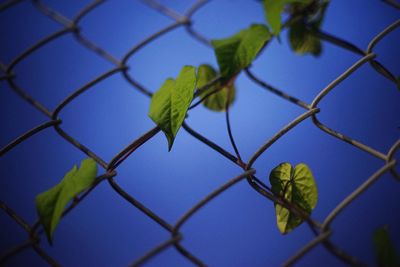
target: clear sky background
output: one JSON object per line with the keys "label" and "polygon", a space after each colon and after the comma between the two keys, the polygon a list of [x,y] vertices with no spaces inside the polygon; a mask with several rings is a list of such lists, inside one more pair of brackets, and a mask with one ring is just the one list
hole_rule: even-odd
{"label": "clear sky background", "polygon": [[[244,181],[231,188],[191,218],[181,229],[184,236],[183,245],[210,266],[277,266],[314,237],[306,224],[283,237],[276,228],[274,205],[258,194]],[[171,224],[202,198],[227,181],[243,171],[239,168],[182,130],[178,134],[172,151],[168,153],[166,137],[160,133],[139,149],[118,168],[117,182],[128,192]],[[65,266],[126,266],[171,235],[119,196],[105,182],[98,186],[76,209],[63,219],[56,230],[53,248],[42,242],[47,252]],[[319,200],[312,217],[321,222],[336,205],[379,168],[383,166],[384,162],[321,131],[309,119],[302,123],[277,142],[256,161],[257,176],[268,184],[269,171],[281,162],[306,163],[313,171],[319,189]],[[147,116],[150,100],[130,85],[119,73],[98,84],[68,105],[60,114],[63,129],[107,161],[131,142],[155,125]],[[400,93],[393,84],[380,75],[370,65],[366,64],[336,88],[320,104],[319,119],[328,126],[386,154],[400,136]],[[59,182],[67,171],[86,156],[49,128],[41,132],[0,158],[0,198],[32,224],[37,218],[34,203],[35,196]],[[15,67],[16,83],[48,108],[53,109],[70,93],[113,67],[110,63],[83,47],[69,33],[36,51]],[[323,88],[361,57],[327,43],[323,43],[323,54],[318,58],[293,54],[288,44],[287,32],[283,32],[281,44],[275,39],[254,63],[251,69],[257,76],[280,89],[309,103]],[[386,223],[400,252],[399,184],[387,173],[377,183],[347,208],[333,223],[332,241],[353,255],[373,265],[372,232]],[[243,158],[247,160],[267,140],[294,118],[303,113],[302,109],[264,90],[242,73],[236,81],[237,98],[231,109],[231,121],[234,135]],[[84,35],[118,58],[146,37],[170,24],[172,20],[136,0],[113,0],[105,3],[86,16],[80,24]],[[178,28],[144,47],[128,61],[130,75],[152,91],[156,91],[167,77],[176,77],[183,65],[217,64],[213,51],[189,36],[183,28]],[[400,17],[400,12],[378,0],[331,1],[322,30],[350,41],[365,50],[371,38]],[[62,28],[25,1],[0,14],[0,62],[7,64],[36,41]],[[263,9],[258,1],[240,0],[215,0],[203,7],[193,18],[193,27],[209,39],[228,37],[253,23],[265,23]],[[0,147],[4,146],[16,137],[48,119],[12,92],[5,81],[0,81]],[[233,151],[229,142],[223,113],[215,113],[201,106],[189,112],[187,124],[229,151]],[[377,59],[395,74],[400,75],[400,30],[397,29],[376,46]],[[0,252],[27,239],[26,233],[4,213],[0,211]],[[341,262],[319,245],[298,262],[298,266],[342,266]],[[193,266],[172,247],[152,259],[146,266]],[[45,1],[49,6],[72,19],[89,1]],[[9,261],[10,266],[42,266],[46,263],[30,249]],[[164,0],[163,4],[183,13],[194,1]]]}

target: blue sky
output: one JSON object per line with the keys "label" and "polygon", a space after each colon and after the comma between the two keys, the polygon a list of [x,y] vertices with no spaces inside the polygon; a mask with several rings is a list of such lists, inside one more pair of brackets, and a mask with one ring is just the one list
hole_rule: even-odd
{"label": "blue sky", "polygon": [[[278,266],[314,236],[305,224],[283,237],[276,228],[274,205],[255,192],[245,181],[234,186],[193,216],[181,229],[184,236],[183,245],[210,266]],[[182,130],[178,134],[171,152],[167,152],[167,142],[164,134],[159,134],[139,149],[119,167],[116,180],[126,191],[172,224],[191,207],[212,191],[241,172],[239,168]],[[42,242],[47,252],[66,266],[125,266],[170,237],[169,233],[124,200],[105,182],[100,185],[70,214],[63,219],[56,231],[53,248]],[[384,162],[321,131],[310,120],[306,120],[287,134],[263,154],[256,163],[257,176],[267,184],[270,171],[281,162],[306,163],[313,171],[319,191],[318,204],[311,216],[321,222],[337,204],[382,166]],[[128,84],[121,74],[115,74],[87,91],[61,111],[62,128],[107,161],[131,142],[155,125],[147,116],[150,100]],[[318,118],[327,125],[383,153],[387,152],[400,136],[400,94],[394,85],[376,72],[370,65],[365,64],[321,101]],[[66,172],[86,156],[49,128],[41,132],[0,158],[0,200],[5,202],[31,224],[37,218],[34,203],[35,196],[59,182]],[[75,90],[113,67],[110,63],[83,47],[69,34],[57,39],[38,50],[16,66],[16,83],[51,110]],[[320,58],[294,55],[288,44],[287,33],[283,32],[281,42],[274,40],[253,64],[251,70],[263,80],[308,103],[327,85],[361,57],[325,42]],[[386,173],[379,181],[338,216],[331,226],[335,230],[331,241],[371,265],[374,261],[371,237],[373,230],[387,223],[398,248],[400,237],[398,206],[400,184]],[[230,114],[234,136],[243,158],[247,160],[262,144],[293,119],[303,113],[302,109],[264,90],[242,73],[236,81],[237,97]],[[116,57],[121,59],[129,49],[148,36],[170,24],[171,20],[138,1],[116,0],[105,3],[83,18],[80,24],[84,35]],[[167,77],[176,77],[183,65],[217,64],[213,51],[189,36],[183,28],[178,28],[151,43],[132,56],[128,62],[130,74],[150,91],[156,91]],[[322,29],[365,49],[372,38],[399,17],[400,12],[379,0],[331,1]],[[59,25],[41,14],[27,1],[0,13],[0,62],[7,64],[20,53],[42,38],[60,29]],[[227,37],[254,23],[265,23],[262,7],[258,1],[220,0],[210,2],[193,16],[193,28],[210,39]],[[16,95],[5,81],[0,81],[0,147],[4,146],[16,137],[48,119]],[[186,123],[227,150],[232,151],[227,134],[223,113],[215,113],[200,106],[190,112]],[[399,28],[376,46],[377,59],[395,74],[400,75]],[[0,212],[0,251],[25,241],[28,236],[5,213]],[[319,245],[299,262],[297,266],[342,266],[341,262]],[[150,261],[146,266],[192,266],[172,246]],[[46,1],[46,3],[70,19],[90,1]],[[41,266],[46,263],[32,251],[28,250],[9,261],[10,266],[34,265]],[[163,4],[183,13],[194,1],[164,0]]]}

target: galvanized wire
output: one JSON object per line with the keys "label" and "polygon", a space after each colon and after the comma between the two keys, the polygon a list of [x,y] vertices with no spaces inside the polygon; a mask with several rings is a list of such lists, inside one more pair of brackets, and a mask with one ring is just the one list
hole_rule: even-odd
{"label": "galvanized wire", "polygon": [[[285,262],[283,266],[291,266],[308,252],[320,244],[345,263],[355,266],[364,266],[365,264],[333,244],[330,239],[333,234],[330,226],[337,216],[385,173],[390,172],[395,178],[400,179],[396,170],[397,162],[394,156],[400,146],[400,139],[395,143],[386,154],[328,127],[318,120],[317,115],[323,111],[317,105],[334,89],[367,62],[380,74],[392,82],[397,83],[395,76],[382,64],[378,61],[373,50],[375,46],[392,31],[400,26],[400,19],[394,22],[379,33],[372,39],[365,51],[350,42],[321,31],[312,32],[320,39],[361,56],[361,58],[319,92],[310,104],[280,90],[257,77],[247,68],[245,72],[250,80],[270,92],[293,104],[305,109],[305,112],[287,124],[257,149],[247,162],[242,159],[231,131],[228,106],[226,117],[227,128],[235,156],[193,129],[185,121],[182,128],[193,137],[243,169],[243,173],[217,188],[191,208],[174,224],[169,223],[125,191],[116,181],[117,168],[137,149],[160,132],[159,127],[155,127],[136,139],[113,157],[108,163],[90,149],[63,130],[60,112],[81,95],[103,81],[119,73],[131,85],[146,97],[152,97],[152,92],[143,86],[130,75],[127,61],[148,44],[178,28],[184,27],[191,37],[209,47],[211,43],[208,38],[204,37],[193,28],[192,16],[206,4],[209,0],[197,0],[183,15],[154,0],[139,0],[146,5],[173,20],[171,24],[147,37],[127,51],[120,60],[82,34],[80,23],[83,18],[106,1],[95,0],[85,7],[71,20],[38,0],[31,0],[38,12],[60,24],[64,28],[47,36],[24,51],[8,64],[0,63],[0,82],[6,82],[15,93],[29,104],[48,117],[48,121],[44,122],[18,137],[0,150],[0,156],[4,156],[8,152],[37,133],[53,127],[63,139],[93,159],[104,169],[104,173],[98,177],[92,187],[74,200],[62,215],[65,216],[75,208],[99,184],[106,180],[114,191],[133,206],[150,218],[161,227],[170,233],[171,237],[132,263],[132,266],[139,266],[156,256],[162,251],[171,246],[175,247],[179,253],[197,266],[206,266],[206,263],[186,249],[181,243],[185,236],[180,230],[181,226],[205,205],[236,184],[246,180],[251,187],[262,196],[285,207],[306,221],[315,237]],[[384,165],[367,179],[331,211],[322,223],[311,218],[302,210],[278,195],[274,195],[269,187],[255,176],[256,170],[252,167],[259,157],[288,132],[309,118],[322,131],[367,153],[383,161]],[[67,34],[71,34],[81,45],[115,66],[77,89],[67,97],[52,111],[28,94],[26,90],[18,85],[15,80],[18,74],[14,72],[16,66],[41,48]],[[43,230],[37,221],[31,226],[10,207],[5,203],[0,201],[0,208],[25,230],[28,236],[26,241],[0,254],[0,265],[26,249],[31,248],[51,266],[62,266],[40,246]],[[25,1],[19,0],[8,0],[0,5],[0,13]],[[198,97],[202,91],[220,81],[220,77],[217,78],[195,92],[194,98]],[[393,1],[382,1],[398,9],[400,5]],[[194,108],[204,100],[202,97],[189,108]],[[289,18],[286,25],[297,18]]]}

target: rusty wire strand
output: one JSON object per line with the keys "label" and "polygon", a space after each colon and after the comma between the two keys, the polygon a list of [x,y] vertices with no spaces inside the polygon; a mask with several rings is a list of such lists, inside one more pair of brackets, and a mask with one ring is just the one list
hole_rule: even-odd
{"label": "rusty wire strand", "polygon": [[0,4],[0,12],[5,10],[17,4],[22,2],[24,0],[8,0],[4,1],[4,2]]}
{"label": "rusty wire strand", "polygon": [[328,230],[319,235],[313,239],[308,243],[304,246],[292,256],[285,261],[282,265],[284,267],[288,267],[293,265],[302,257],[309,251],[329,237],[332,233],[332,231]]}
{"label": "rusty wire strand", "polygon": [[30,130],[22,135],[18,137],[14,140],[5,146],[4,148],[0,149],[0,156],[4,155],[6,153],[22,142],[45,129],[61,123],[61,120],[57,119],[59,120],[52,120],[39,125]]}
{"label": "rusty wire strand", "polygon": [[153,248],[140,258],[130,265],[132,267],[137,267],[142,265],[155,256],[160,253],[164,250],[173,245],[176,243],[180,242],[182,239],[183,238],[179,235],[177,235]]}
{"label": "rusty wire strand", "polygon": [[394,160],[385,165],[365,181],[365,182],[349,195],[335,208],[332,211],[326,218],[322,226],[322,230],[325,231],[329,226],[332,222],[340,213],[343,210],[355,199],[367,189],[383,175],[383,174],[396,165],[396,161]]}

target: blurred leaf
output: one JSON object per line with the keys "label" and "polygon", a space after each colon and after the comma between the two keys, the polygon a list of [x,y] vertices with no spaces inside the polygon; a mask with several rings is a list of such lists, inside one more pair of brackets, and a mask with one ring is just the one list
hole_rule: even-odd
{"label": "blurred leaf", "polygon": [[185,118],[188,109],[193,98],[193,94],[196,86],[196,69],[191,66],[184,66],[176,80],[171,79],[167,79],[158,91],[153,94],[148,115],[160,128],[166,136],[168,141],[168,149],[171,150],[175,137]]}
{"label": "blurred leaf", "polygon": [[315,36],[314,32],[318,31],[322,24],[329,1],[316,1],[317,5],[315,4],[307,6],[307,5],[297,3],[292,5],[292,9],[305,14],[303,18],[297,21],[290,25],[289,32],[289,39],[290,45],[293,51],[299,55],[310,54],[317,56],[321,55],[322,49],[322,44],[319,38]]}
{"label": "blurred leaf", "polygon": [[286,2],[285,0],[264,0],[263,3],[266,19],[266,20],[271,28],[273,34],[278,36],[281,30],[281,15],[284,9]]}
{"label": "blurred leaf", "polygon": [[307,4],[311,2],[313,0],[264,0],[263,3],[265,14],[266,20],[271,28],[274,35],[279,35],[281,30],[281,26],[282,14],[284,10],[284,8],[286,4],[299,2],[303,4]]}
{"label": "blurred leaf", "polygon": [[252,24],[248,29],[243,30],[229,38],[217,40],[212,40],[212,44],[216,55],[222,77],[228,79],[237,74],[244,68],[250,65],[260,51],[271,37],[267,27],[265,25],[257,24]]}
{"label": "blurred leaf", "polygon": [[96,163],[93,159],[89,158],[82,161],[79,170],[76,165],[66,174],[60,183],[47,191],[36,196],[36,206],[40,221],[43,226],[50,244],[52,243],[52,237],[55,229],[58,224],[66,205],[76,196],[90,187],[93,183],[97,174],[97,167]]}
{"label": "blurred leaf", "polygon": [[[273,193],[278,196],[282,196],[286,200],[301,209],[308,214],[315,208],[318,197],[317,189],[314,178],[310,169],[304,164],[299,164],[294,168],[288,163],[282,163],[272,170],[270,174],[270,181]],[[303,222],[302,218],[295,215],[285,208],[278,204],[275,204],[278,230],[283,234],[289,233]]]}
{"label": "blurred leaf", "polygon": [[400,266],[400,262],[398,257],[397,257],[395,249],[391,241],[390,236],[388,230],[386,226],[378,229],[374,232],[373,237],[373,243],[375,248],[375,252],[378,266],[381,267],[396,267]]}
{"label": "blurred leaf", "polygon": [[303,23],[295,23],[290,27],[289,32],[289,39],[292,50],[299,55],[303,55],[309,53],[315,56],[319,56],[322,52],[322,48],[321,41],[311,33]]}
{"label": "blurred leaf", "polygon": [[[207,98],[203,101],[203,105],[209,109],[215,111],[224,111],[226,108],[226,103],[228,99],[228,91],[231,90],[229,94],[229,106],[234,102],[236,91],[233,82],[227,82],[229,83],[221,88],[221,81],[201,92],[200,96],[202,99]],[[204,86],[216,78],[218,74],[211,65],[202,64],[198,69],[198,89]],[[219,90],[216,92],[214,91]],[[208,94],[213,93],[210,95]]]}

